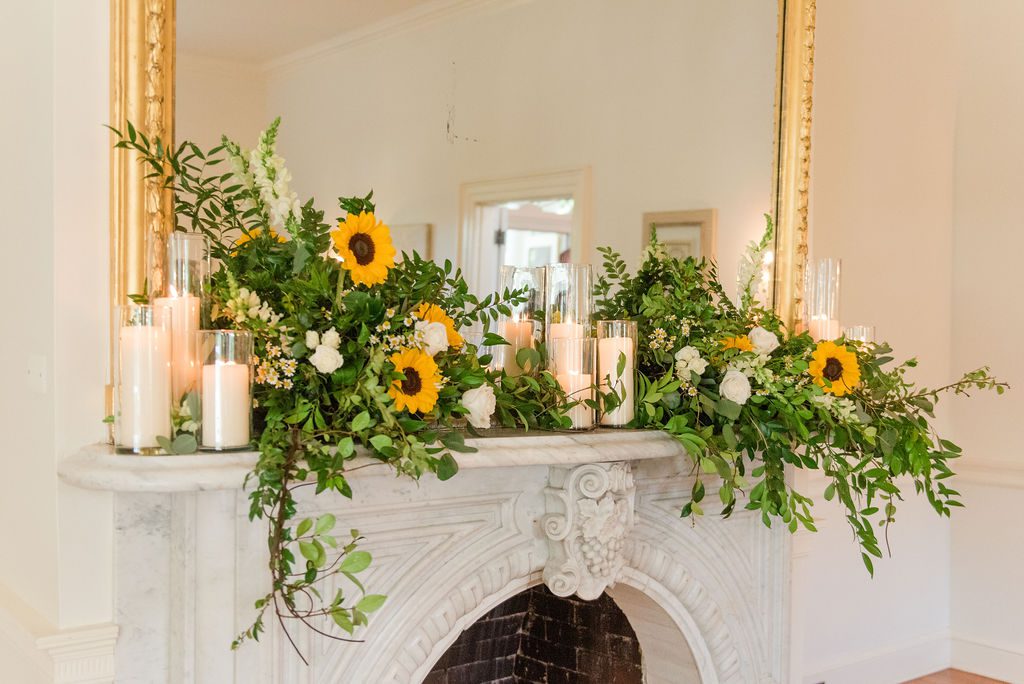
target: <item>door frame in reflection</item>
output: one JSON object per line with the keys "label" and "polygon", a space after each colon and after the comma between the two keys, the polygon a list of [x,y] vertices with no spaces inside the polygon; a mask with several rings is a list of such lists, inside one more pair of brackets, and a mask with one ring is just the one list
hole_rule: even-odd
{"label": "door frame in reflection", "polygon": [[592,244],[591,187],[591,171],[589,167],[531,174],[507,178],[463,183],[460,187],[460,201],[458,243],[459,260],[464,275],[474,293],[487,293],[496,289],[487,272],[498,267],[488,268],[489,263],[496,260],[494,247],[484,237],[485,212],[507,202],[570,198],[574,201],[570,248],[574,262],[589,263]]}

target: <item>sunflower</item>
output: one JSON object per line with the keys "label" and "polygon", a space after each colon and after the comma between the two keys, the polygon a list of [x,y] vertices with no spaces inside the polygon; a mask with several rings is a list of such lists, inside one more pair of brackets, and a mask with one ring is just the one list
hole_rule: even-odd
{"label": "sunflower", "polygon": [[842,396],[850,392],[860,381],[860,370],[856,355],[846,347],[838,345],[830,341],[824,341],[818,344],[812,355],[808,370],[816,383],[823,388],[824,392]]}
{"label": "sunflower", "polygon": [[754,346],[747,335],[739,335],[739,336],[724,338],[720,343],[723,349],[728,349],[733,348],[745,352],[754,351]]}
{"label": "sunflower", "polygon": [[342,267],[350,272],[353,282],[357,284],[372,285],[383,283],[387,279],[388,270],[394,267],[396,251],[393,245],[388,226],[378,221],[372,212],[368,213],[364,211],[358,215],[348,214],[335,230],[330,233],[335,250],[342,258]]}
{"label": "sunflower", "polygon": [[460,333],[456,330],[454,320],[449,316],[437,305],[424,302],[419,307],[416,312],[418,319],[424,321],[442,323],[446,329],[448,345],[454,348],[458,348],[463,345],[464,340]]}
{"label": "sunflower", "polygon": [[[257,227],[242,233],[234,243],[236,250],[231,253],[231,256],[237,256],[237,249],[247,243],[260,236],[263,232],[263,228]],[[268,231],[270,236],[280,243],[286,243],[287,239],[280,235],[272,228]]]}
{"label": "sunflower", "polygon": [[441,380],[437,365],[431,356],[418,349],[404,348],[392,355],[390,359],[396,370],[404,375],[404,379],[395,380],[388,392],[393,399],[397,410],[426,413],[434,407],[438,397],[438,385]]}

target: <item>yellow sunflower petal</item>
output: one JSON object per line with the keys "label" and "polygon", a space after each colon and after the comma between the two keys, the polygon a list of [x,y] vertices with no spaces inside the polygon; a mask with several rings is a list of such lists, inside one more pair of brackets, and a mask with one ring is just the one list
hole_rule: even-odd
{"label": "yellow sunflower petal", "polygon": [[754,346],[747,335],[740,335],[738,336],[725,338],[720,342],[723,349],[735,348],[741,351],[754,351]]}
{"label": "yellow sunflower petal", "polygon": [[809,364],[808,371],[816,384],[822,387],[823,391],[841,397],[850,392],[860,383],[861,375],[859,365],[856,354],[844,346],[838,345],[831,341],[823,341],[817,345],[813,353]]}
{"label": "yellow sunflower petal", "polygon": [[438,387],[441,377],[436,363],[431,356],[418,349],[404,348],[392,355],[390,359],[396,370],[404,375],[405,379],[395,379],[388,391],[394,402],[397,410],[413,412],[426,413],[432,410],[438,398]]}
{"label": "yellow sunflower petal", "polygon": [[372,285],[383,283],[387,278],[388,270],[394,267],[396,251],[393,245],[388,226],[378,221],[372,212],[362,212],[358,215],[349,214],[330,235],[336,252],[342,257],[342,267],[348,270],[355,284]]}

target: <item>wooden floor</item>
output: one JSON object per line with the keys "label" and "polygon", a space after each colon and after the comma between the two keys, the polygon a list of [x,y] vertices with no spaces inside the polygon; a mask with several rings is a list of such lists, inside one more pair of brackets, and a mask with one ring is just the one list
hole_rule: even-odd
{"label": "wooden floor", "polygon": [[921,678],[904,683],[906,684],[1007,684],[998,680],[992,679],[954,669],[948,669],[943,671],[934,673]]}

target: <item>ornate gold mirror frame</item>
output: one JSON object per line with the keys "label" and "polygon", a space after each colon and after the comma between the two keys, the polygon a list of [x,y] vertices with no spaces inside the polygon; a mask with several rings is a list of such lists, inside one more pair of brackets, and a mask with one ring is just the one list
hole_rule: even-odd
{"label": "ornate gold mirror frame", "polygon": [[[773,163],[773,214],[777,228],[774,306],[788,326],[798,323],[802,294],[802,280],[807,251],[808,226],[807,220],[813,64],[815,0],[779,0],[779,18],[775,120],[775,151]],[[130,119],[146,136],[172,143],[174,128],[175,48],[175,0],[111,0],[111,125],[120,128]],[[111,273],[110,294],[112,307],[124,303],[128,294],[141,292],[148,282],[161,283],[164,239],[174,227],[170,193],[144,177],[143,169],[123,150],[111,150],[111,220],[110,239]]]}

